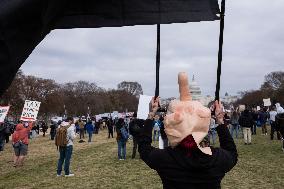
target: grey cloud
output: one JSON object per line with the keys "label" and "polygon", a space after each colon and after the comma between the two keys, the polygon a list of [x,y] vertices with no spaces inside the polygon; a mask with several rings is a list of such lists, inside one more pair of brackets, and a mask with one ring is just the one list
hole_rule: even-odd
{"label": "grey cloud", "polygon": [[[89,29],[55,30],[40,44],[22,67],[25,73],[53,79],[59,82],[82,80],[95,82],[100,86],[106,88],[115,88],[118,83],[124,80],[139,82],[142,86],[145,94],[153,95],[155,87],[155,62],[156,40],[156,26],[135,26],[133,27]],[[284,16],[282,12],[284,5],[282,0],[269,1],[265,0],[251,1],[239,0],[237,1],[227,1],[227,11],[225,19],[224,52],[221,87],[221,94],[228,92],[233,95],[239,91],[259,88],[264,79],[264,75],[272,71],[283,70],[282,61],[284,57],[282,52],[284,48],[283,24]],[[173,24],[161,26],[161,48],[160,93],[164,97],[178,96],[177,73],[181,71],[189,72],[189,78],[195,75],[204,95],[210,94],[214,95],[216,79],[219,27],[219,22],[203,22],[201,23]]]}

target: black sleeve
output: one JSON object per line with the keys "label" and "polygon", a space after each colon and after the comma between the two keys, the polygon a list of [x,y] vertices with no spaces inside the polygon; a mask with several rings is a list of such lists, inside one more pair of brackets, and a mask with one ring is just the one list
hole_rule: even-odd
{"label": "black sleeve", "polygon": [[221,125],[216,128],[219,137],[220,147],[220,151],[221,155],[219,157],[220,162],[222,162],[222,166],[225,172],[227,172],[235,166],[238,160],[237,157],[238,157],[237,150],[236,146],[233,139],[230,134],[228,129],[225,125]]}
{"label": "black sleeve", "polygon": [[140,154],[141,159],[151,168],[153,169],[157,169],[158,164],[159,164],[157,160],[161,154],[164,150],[156,148],[151,146],[152,140],[152,130],[153,120],[147,119],[144,124],[144,129],[143,127],[142,131],[137,138],[138,140],[138,150]]}

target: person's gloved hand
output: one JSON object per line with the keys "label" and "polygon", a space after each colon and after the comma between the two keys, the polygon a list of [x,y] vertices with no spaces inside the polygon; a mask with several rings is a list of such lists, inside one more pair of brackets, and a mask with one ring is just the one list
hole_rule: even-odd
{"label": "person's gloved hand", "polygon": [[208,133],[211,115],[211,111],[207,108],[203,106],[200,102],[196,101],[192,101],[189,89],[187,74],[181,71],[178,76],[178,80],[180,96],[180,100],[174,100],[170,103],[167,114],[164,121],[165,127],[165,131],[168,137],[171,146],[175,146],[179,144],[184,138],[191,134],[194,138],[198,146],[201,141]]}

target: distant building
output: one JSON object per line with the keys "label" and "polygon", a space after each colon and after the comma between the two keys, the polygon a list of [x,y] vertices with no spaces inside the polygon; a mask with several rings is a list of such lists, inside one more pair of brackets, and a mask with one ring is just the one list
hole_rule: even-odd
{"label": "distant building", "polygon": [[[190,92],[192,99],[193,100],[201,102],[204,106],[208,106],[209,103],[215,100],[215,97],[210,95],[202,96],[201,88],[195,79],[194,74],[192,80],[189,84]],[[224,97],[220,97],[221,102],[227,105],[229,105],[235,102],[239,99],[239,96],[232,96],[230,95],[226,92]],[[172,97],[171,98],[163,99],[161,99],[161,104],[163,107],[167,107],[169,105],[170,101],[175,99],[177,98]]]}
{"label": "distant building", "polygon": [[190,91],[192,98],[192,100],[194,100],[198,101],[202,99],[203,98],[201,94],[201,90],[198,84],[195,80],[194,74],[192,80],[189,85]]}

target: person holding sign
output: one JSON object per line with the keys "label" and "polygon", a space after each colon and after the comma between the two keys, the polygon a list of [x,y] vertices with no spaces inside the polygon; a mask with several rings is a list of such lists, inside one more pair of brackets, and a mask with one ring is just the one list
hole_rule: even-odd
{"label": "person holding sign", "polygon": [[28,142],[29,144],[28,136],[33,126],[32,122],[26,122],[22,123],[21,120],[16,126],[15,132],[13,133],[12,138],[12,142],[15,154],[14,157],[14,167],[21,166],[23,166],[24,161],[26,156],[28,152]]}
{"label": "person holding sign", "polygon": [[212,189],[216,188],[220,188],[220,183],[226,172],[230,171],[237,164],[237,150],[234,141],[231,136],[228,129],[224,124],[224,115],[222,103],[216,101],[214,106],[217,126],[216,130],[219,136],[220,148],[205,146],[203,140],[208,133],[211,115],[211,111],[207,108],[197,101],[192,101],[189,89],[187,75],[186,73],[179,73],[178,79],[180,95],[180,100],[171,101],[167,114],[164,119],[165,131],[169,141],[170,147],[163,149],[158,149],[151,146],[151,143],[153,118],[158,108],[159,101],[159,97],[152,99],[151,104],[152,108],[142,130],[137,136],[139,138],[138,149],[142,160],[151,168],[157,171],[163,183],[163,188],[208,188]]}

